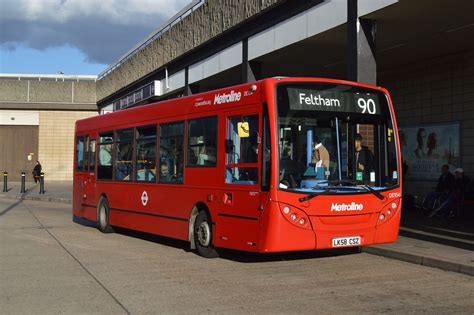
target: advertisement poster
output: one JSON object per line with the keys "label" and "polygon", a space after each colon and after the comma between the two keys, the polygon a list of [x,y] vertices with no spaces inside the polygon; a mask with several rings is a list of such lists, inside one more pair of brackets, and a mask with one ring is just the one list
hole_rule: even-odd
{"label": "advertisement poster", "polygon": [[402,159],[408,164],[408,169],[405,178],[411,180],[437,180],[441,172],[441,168],[443,164],[448,164],[452,173],[456,167],[461,167],[460,152],[460,123],[453,123],[451,124],[425,125],[420,125],[416,127],[400,127],[399,133],[402,155]]}

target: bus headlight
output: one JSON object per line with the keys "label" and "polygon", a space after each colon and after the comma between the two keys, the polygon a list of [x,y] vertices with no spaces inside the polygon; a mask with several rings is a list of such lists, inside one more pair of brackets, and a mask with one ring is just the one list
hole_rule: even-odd
{"label": "bus headlight", "polygon": [[385,216],[382,212],[379,217],[379,218],[382,222],[385,218]]}
{"label": "bus headlight", "polygon": [[309,218],[305,212],[291,205],[285,204],[280,204],[279,206],[282,214],[285,218],[287,221],[300,228],[309,229],[307,230],[312,230],[311,222],[310,222]]}
{"label": "bus headlight", "polygon": [[392,208],[395,209],[397,208],[397,203],[393,202],[391,205]]}
{"label": "bus headlight", "polygon": [[386,213],[389,217],[391,214],[391,210],[389,209],[387,209]]}

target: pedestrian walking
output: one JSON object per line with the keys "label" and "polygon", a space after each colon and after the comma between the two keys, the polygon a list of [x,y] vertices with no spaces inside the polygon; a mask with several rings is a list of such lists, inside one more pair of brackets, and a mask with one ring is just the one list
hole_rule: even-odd
{"label": "pedestrian walking", "polygon": [[42,170],[42,167],[39,161],[36,161],[36,164],[33,170],[33,176],[35,184],[39,183],[40,182],[40,178]]}

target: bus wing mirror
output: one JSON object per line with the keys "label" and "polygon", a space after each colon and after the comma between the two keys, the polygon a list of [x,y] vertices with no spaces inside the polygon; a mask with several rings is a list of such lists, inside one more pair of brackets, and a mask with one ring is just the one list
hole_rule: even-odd
{"label": "bus wing mirror", "polygon": [[225,144],[225,146],[226,154],[230,154],[234,152],[234,144],[233,140],[230,139],[226,139]]}

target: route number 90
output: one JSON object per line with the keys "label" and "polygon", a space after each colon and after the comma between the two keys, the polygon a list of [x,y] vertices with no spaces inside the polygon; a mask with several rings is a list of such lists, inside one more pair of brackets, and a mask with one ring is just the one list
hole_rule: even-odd
{"label": "route number 90", "polygon": [[370,114],[376,114],[376,105],[373,99],[370,99],[366,100],[362,98],[359,98],[357,101],[357,105],[362,109],[362,113],[366,113],[367,112]]}

